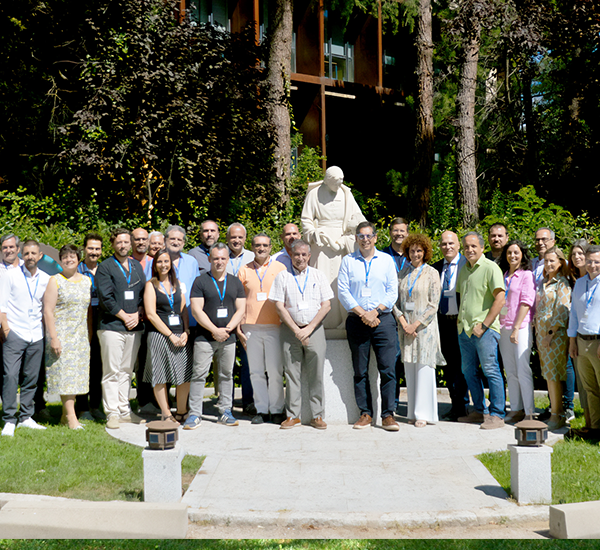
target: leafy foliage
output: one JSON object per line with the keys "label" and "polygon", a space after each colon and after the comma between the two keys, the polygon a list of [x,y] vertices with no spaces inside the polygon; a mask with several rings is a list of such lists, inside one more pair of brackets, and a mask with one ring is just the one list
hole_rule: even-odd
{"label": "leafy foliage", "polygon": [[239,36],[229,35],[211,27],[197,26],[188,20],[180,22],[177,17],[178,1],[129,0],[124,3],[102,5],[88,21],[93,44],[81,72],[86,101],[70,122],[61,128],[64,141],[63,160],[68,163],[73,180],[83,194],[95,189],[102,191],[103,216],[114,218],[117,213],[155,218],[155,207],[159,214],[171,218],[176,214],[173,203],[184,211],[186,202],[191,201],[214,217],[235,215],[245,202],[251,203],[257,212],[267,211],[273,198],[269,160],[272,147],[272,136],[265,118],[263,96],[265,89],[257,62],[261,53],[253,41],[252,29]]}

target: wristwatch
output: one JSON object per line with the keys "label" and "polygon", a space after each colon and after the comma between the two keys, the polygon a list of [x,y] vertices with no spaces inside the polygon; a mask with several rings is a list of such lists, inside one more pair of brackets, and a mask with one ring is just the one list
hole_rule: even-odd
{"label": "wristwatch", "polygon": [[382,316],[380,315],[384,312],[378,307],[377,306],[376,310],[378,314],[378,316]]}

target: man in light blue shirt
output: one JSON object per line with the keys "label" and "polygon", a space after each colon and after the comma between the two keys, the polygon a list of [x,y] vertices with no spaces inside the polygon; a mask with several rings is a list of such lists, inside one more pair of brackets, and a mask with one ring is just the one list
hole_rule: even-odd
{"label": "man in light blue shirt", "polygon": [[572,430],[569,435],[576,435],[584,439],[600,440],[600,293],[598,289],[600,285],[600,245],[590,245],[586,253],[586,263],[587,275],[578,279],[573,290],[569,324],[567,332],[570,339],[569,354],[573,359],[581,382],[587,394],[588,410],[590,422],[590,429]]}
{"label": "man in light blue shirt", "polygon": [[395,406],[395,391],[396,381],[395,374],[397,329],[396,322],[391,312],[398,297],[398,282],[395,265],[392,257],[376,249],[377,236],[374,225],[369,222],[362,222],[356,228],[357,251],[343,258],[338,277],[338,295],[341,303],[348,313],[346,324],[348,342],[351,349],[354,373],[355,397],[362,416],[354,425],[354,429],[363,429],[372,424],[373,408],[368,375],[368,369],[371,345],[374,350],[380,375],[380,386],[382,406],[382,427],[389,431],[396,431],[400,428],[393,418]]}

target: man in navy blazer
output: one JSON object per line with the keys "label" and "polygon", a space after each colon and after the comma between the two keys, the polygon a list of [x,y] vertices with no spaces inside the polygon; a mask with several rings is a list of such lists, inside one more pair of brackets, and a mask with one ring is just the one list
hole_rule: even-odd
{"label": "man in navy blazer", "polygon": [[456,285],[459,273],[466,262],[466,258],[459,253],[459,240],[457,234],[451,231],[446,231],[441,235],[440,246],[444,259],[433,264],[440,274],[442,290],[438,312],[438,320],[442,352],[447,363],[444,369],[444,378],[449,391],[452,403],[451,411],[442,417],[447,420],[456,421],[460,417],[466,415],[466,410],[469,403],[468,388],[461,369],[461,360],[457,328],[458,308],[460,298],[456,291]]}

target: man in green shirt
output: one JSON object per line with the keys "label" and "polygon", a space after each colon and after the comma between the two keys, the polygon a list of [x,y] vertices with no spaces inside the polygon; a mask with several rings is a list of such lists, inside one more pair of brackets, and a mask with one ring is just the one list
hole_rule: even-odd
{"label": "man in green shirt", "polygon": [[[480,423],[482,429],[494,429],[504,426],[505,406],[505,388],[498,360],[498,345],[500,338],[500,327],[498,316],[505,302],[505,286],[502,273],[498,265],[483,255],[484,241],[482,236],[474,232],[469,232],[463,238],[463,250],[467,263],[460,272],[457,283],[457,290],[461,295],[458,322],[459,343],[461,352],[461,367],[467,383],[475,409],[468,416],[459,418],[459,422]],[[482,380],[479,365],[488,381],[490,406],[486,405]]]}

